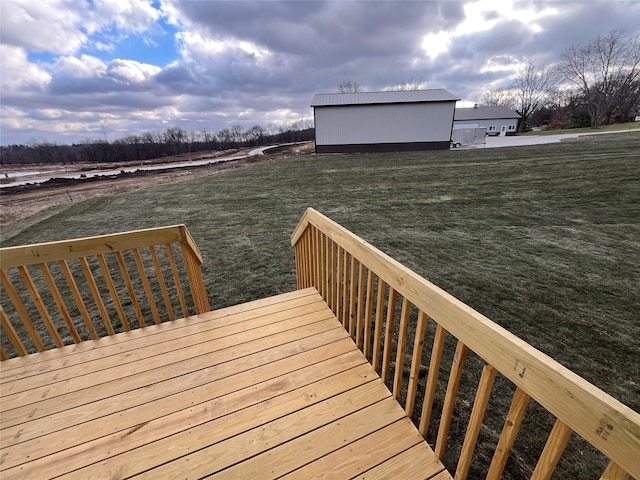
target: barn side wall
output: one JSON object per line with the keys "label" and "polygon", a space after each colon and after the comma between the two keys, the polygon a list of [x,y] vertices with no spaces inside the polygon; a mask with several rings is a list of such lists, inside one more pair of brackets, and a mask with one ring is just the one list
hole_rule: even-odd
{"label": "barn side wall", "polygon": [[436,149],[449,148],[455,102],[430,102],[421,103],[362,105],[319,107],[314,108],[317,152],[322,153],[354,151],[398,151]]}

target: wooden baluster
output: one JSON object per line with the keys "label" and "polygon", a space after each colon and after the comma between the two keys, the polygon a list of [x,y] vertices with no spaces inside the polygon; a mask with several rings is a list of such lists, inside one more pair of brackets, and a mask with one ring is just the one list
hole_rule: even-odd
{"label": "wooden baluster", "polygon": [[54,343],[57,347],[61,347],[64,345],[60,336],[53,322],[53,320],[46,307],[27,267],[23,265],[18,267],[17,267],[24,284],[27,288],[33,302],[39,312],[44,324],[48,331]]}
{"label": "wooden baluster", "polygon": [[383,350],[382,369],[382,373],[381,377],[383,382],[387,383],[389,377],[394,326],[395,318],[395,313],[397,297],[397,293],[394,288],[390,287],[385,327],[385,337]]}
{"label": "wooden baluster", "polygon": [[352,339],[355,339],[356,310],[356,259],[352,254],[350,265],[350,297],[349,320],[349,333]]}
{"label": "wooden baluster", "polygon": [[349,298],[350,260],[350,255],[345,249],[343,252],[343,259],[344,269],[343,267],[342,302],[343,306],[342,311],[342,318],[340,319],[344,328],[348,331],[349,307],[350,303]]}
{"label": "wooden baluster", "polygon": [[386,291],[386,283],[378,276],[378,284],[376,308],[375,330],[374,335],[374,341],[372,365],[377,372],[380,372],[379,367],[381,346],[384,306]]}
{"label": "wooden baluster", "polygon": [[517,387],[499,440],[486,478],[489,480],[499,480],[502,476],[503,471],[514,444],[531,397],[521,389]]}
{"label": "wooden baluster", "polygon": [[28,352],[10,321],[9,317],[0,305],[0,322],[3,329],[14,347],[16,351],[19,356],[24,356],[28,354]]}
{"label": "wooden baluster", "polygon": [[156,274],[156,277],[161,289],[162,294],[165,304],[169,318],[172,322],[176,318],[174,313],[169,295],[158,256],[154,246],[153,245],[149,247]]}
{"label": "wooden baluster", "polygon": [[327,251],[328,243],[328,238],[325,234],[321,232],[321,240],[320,244],[321,250],[321,263],[320,261],[322,275],[321,278],[322,283],[321,288],[322,286],[321,294],[328,306],[329,304],[328,274],[328,258],[329,256]]}
{"label": "wooden baluster", "polygon": [[[149,281],[146,272],[145,268],[139,249],[135,248],[133,252],[139,274],[141,278],[144,290],[145,291],[155,324],[160,324],[161,322],[160,317],[155,302]],[[186,259],[189,264],[187,271],[193,268],[192,262],[190,258]],[[197,303],[196,297],[198,296],[193,290],[194,300]]]}
{"label": "wooden baluster", "polygon": [[374,275],[370,268],[367,275],[367,283],[366,300],[365,309],[364,332],[364,348],[363,353],[366,358],[370,360],[371,342],[371,329],[373,306]]}
{"label": "wooden baluster", "polygon": [[79,290],[67,261],[61,260],[59,264],[72,294],[89,333],[92,339],[97,339],[98,336],[87,309],[81,294]]}
{"label": "wooden baluster", "polygon": [[365,265],[360,261],[358,276],[358,285],[357,308],[357,315],[356,338],[356,344],[361,351],[363,351],[363,319],[364,305],[365,283]]}
{"label": "wooden baluster", "polygon": [[396,361],[393,385],[393,396],[399,401],[400,397],[402,382],[404,367],[404,359],[406,348],[408,326],[411,309],[411,304],[407,298],[403,296],[403,300],[401,312],[396,354]]}
{"label": "wooden baluster", "polygon": [[175,258],[171,244],[165,244],[165,247],[167,254],[168,259],[171,269],[179,300],[183,314],[183,317],[188,317],[189,315],[188,309],[181,282]]}
{"label": "wooden baluster", "polygon": [[427,436],[435,395],[441,362],[445,344],[446,335],[447,331],[439,324],[437,324],[432,349],[430,362],[424,397],[422,410],[420,418],[419,431],[424,438]]}
{"label": "wooden baluster", "polygon": [[337,287],[338,281],[336,275],[337,264],[336,259],[336,245],[334,241],[329,241],[330,247],[329,276],[330,298],[330,306],[335,316],[337,313]]}
{"label": "wooden baluster", "polygon": [[0,270],[1,276],[1,282],[21,319],[34,345],[38,351],[45,351],[46,348],[39,334],[34,326],[31,318],[19,295],[5,270]]}
{"label": "wooden baluster", "polygon": [[86,257],[80,257],[78,260],[84,273],[86,280],[104,323],[108,335],[113,335],[115,332],[112,325],[107,311],[100,294]]}
{"label": "wooden baluster", "polygon": [[57,306],[60,313],[73,339],[76,344],[81,342],[80,336],[74,324],[55,281],[47,264],[42,263],[38,265]]}
{"label": "wooden baluster", "polygon": [[110,293],[111,297],[124,330],[125,331],[130,331],[130,327],[126,318],[126,315],[120,301],[107,264],[103,254],[98,254],[97,256],[104,280]]}
{"label": "wooden baluster", "polygon": [[424,341],[428,318],[427,314],[420,309],[416,328],[412,356],[412,360],[405,407],[405,411],[408,417],[411,418],[413,414],[421,364]]}
{"label": "wooden baluster", "polygon": [[4,348],[0,344],[0,359],[1,361],[8,360],[9,358],[9,356]]}
{"label": "wooden baluster", "polygon": [[467,346],[460,341],[458,341],[454,355],[446,394],[436,443],[435,452],[437,457],[442,461],[446,450],[448,436],[452,418],[462,373],[468,350]]}
{"label": "wooden baluster", "polygon": [[336,282],[335,299],[336,297],[336,318],[340,321],[342,317],[343,305],[342,289],[343,271],[343,248],[338,246],[336,256],[337,265]]}
{"label": "wooden baluster", "polygon": [[314,257],[315,261],[316,281],[316,288],[322,296],[322,271],[321,266],[322,264],[321,259],[320,234],[319,229],[314,229],[314,245],[315,253]]}
{"label": "wooden baluster", "polygon": [[600,480],[628,480],[631,478],[629,474],[624,469],[614,462],[610,461],[607,467],[600,478]]}
{"label": "wooden baluster", "polygon": [[570,439],[573,432],[565,423],[557,419],[545,445],[544,449],[538,461],[531,478],[533,480],[541,480],[550,479]]}
{"label": "wooden baluster", "polygon": [[123,256],[121,252],[115,252],[116,257],[130,297],[136,316],[138,323],[140,327],[144,327],[146,323],[134,290],[132,281],[130,276]]}
{"label": "wooden baluster", "polygon": [[467,430],[461,452],[459,458],[455,476],[456,480],[462,480],[466,478],[471,464],[478,437],[496,376],[497,370],[489,364],[485,364],[476,393],[472,412],[468,423]]}
{"label": "wooden baluster", "polygon": [[306,282],[305,284],[306,288],[310,287],[314,285],[313,255],[312,242],[312,228],[310,227],[306,229],[304,236],[305,259],[306,269]]}

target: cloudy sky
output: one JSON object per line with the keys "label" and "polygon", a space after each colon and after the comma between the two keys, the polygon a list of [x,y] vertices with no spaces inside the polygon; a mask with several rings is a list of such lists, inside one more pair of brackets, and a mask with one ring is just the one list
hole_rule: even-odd
{"label": "cloudy sky", "polygon": [[71,0],[0,0],[0,144],[44,142],[68,143],[107,138],[111,141],[128,134],[163,130],[176,125],[187,131],[215,131],[238,124],[244,127],[292,122],[312,118],[310,103],[314,93],[333,92],[341,81],[350,79],[368,91],[385,90],[407,79],[422,80],[425,88],[445,88],[471,105],[486,91],[508,85],[521,62],[531,59],[541,65],[553,64],[565,48],[586,43],[591,37],[618,29],[634,35],[640,31],[640,1],[585,0],[579,1],[494,0],[442,1],[343,1]]}

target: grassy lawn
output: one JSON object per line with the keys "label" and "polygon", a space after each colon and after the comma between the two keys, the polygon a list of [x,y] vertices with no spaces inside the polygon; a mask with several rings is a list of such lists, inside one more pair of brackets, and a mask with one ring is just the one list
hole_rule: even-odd
{"label": "grassy lawn", "polygon": [[640,412],[640,138],[640,131],[626,135],[596,136],[565,143],[523,147],[397,154],[343,155],[281,158],[182,183],[90,200],[54,209],[3,230],[3,246],[46,241],[179,223],[186,223],[203,253],[205,278],[213,307],[217,308],[295,289],[294,261],[289,237],[306,206],[312,206],[633,408]]}

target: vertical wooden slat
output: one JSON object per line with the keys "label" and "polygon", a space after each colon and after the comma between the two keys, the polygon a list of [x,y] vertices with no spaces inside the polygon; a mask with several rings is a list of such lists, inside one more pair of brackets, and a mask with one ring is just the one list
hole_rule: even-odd
{"label": "vertical wooden slat", "polygon": [[14,328],[8,316],[1,305],[0,308],[0,321],[3,329],[5,333],[8,337],[15,349],[19,356],[24,356],[28,354],[28,352]]}
{"label": "vertical wooden slat", "polygon": [[319,240],[319,234],[318,230],[313,226],[312,237],[313,260],[314,280],[314,285],[319,293],[321,290],[321,282],[319,262],[320,255],[318,242]]}
{"label": "vertical wooden slat", "polygon": [[76,344],[81,342],[80,336],[69,313],[65,303],[47,264],[43,263],[38,265],[57,306],[60,313],[73,339]]}
{"label": "vertical wooden slat", "polygon": [[355,339],[356,308],[356,259],[352,254],[350,265],[350,297],[349,320],[349,333],[352,339]]}
{"label": "vertical wooden slat", "polygon": [[96,283],[87,260],[85,257],[80,257],[78,260],[84,273],[88,285],[99,311],[108,334],[109,335],[115,334],[115,332],[112,325],[107,311],[100,294]]}
{"label": "vertical wooden slat", "polygon": [[409,320],[411,309],[411,304],[407,298],[403,297],[398,337],[397,343],[396,358],[393,386],[393,396],[399,401],[400,397],[402,382],[404,367],[404,358],[406,350],[407,335]]}
{"label": "vertical wooden slat", "polygon": [[[148,301],[155,324],[160,324],[161,322],[160,317],[155,302],[149,281],[146,272],[145,268],[139,249],[132,249],[136,263]],[[189,257],[188,262],[190,263],[188,271],[193,268],[192,261]],[[192,291],[194,294],[194,298],[197,294]],[[194,300],[197,303],[196,297]]]}
{"label": "vertical wooden slat", "polygon": [[538,460],[536,467],[531,478],[533,480],[546,480],[550,479],[570,439],[573,432],[566,424],[559,419],[557,419],[548,438],[542,453]]}
{"label": "vertical wooden slat", "polygon": [[376,313],[374,337],[374,342],[372,364],[374,368],[377,372],[380,372],[379,366],[380,358],[382,331],[384,308],[384,304],[386,292],[386,283],[380,278],[378,278],[378,285],[376,307]]}
{"label": "vertical wooden slat", "polygon": [[175,258],[171,244],[165,244],[165,248],[167,253],[168,260],[170,265],[179,300],[183,314],[185,318],[189,316],[189,313],[180,278]]}
{"label": "vertical wooden slat", "polygon": [[5,360],[9,359],[9,356],[4,348],[5,347],[0,346],[0,360],[4,361]]}
{"label": "vertical wooden slat", "polygon": [[38,351],[45,351],[46,348],[29,315],[27,310],[19,296],[8,275],[4,270],[0,270],[1,274],[1,282],[21,319],[23,324],[29,335],[33,343]]}
{"label": "vertical wooden slat", "polygon": [[411,418],[413,414],[421,364],[424,341],[428,318],[426,313],[420,310],[416,327],[409,380],[407,394],[407,398],[405,406],[405,411],[408,417]]}
{"label": "vertical wooden slat", "polygon": [[337,316],[337,287],[338,283],[336,271],[337,271],[337,247],[334,241],[330,241],[330,283],[331,295],[330,293],[331,301],[330,306],[335,315]]}
{"label": "vertical wooden slat", "polygon": [[458,341],[455,352],[444,402],[438,434],[436,442],[435,452],[437,457],[442,461],[446,450],[448,436],[462,373],[468,350],[468,347],[460,341]]}
{"label": "vertical wooden slat", "polygon": [[347,323],[349,312],[349,273],[350,257],[347,251],[343,249],[343,261],[344,269],[343,267],[342,292],[342,318],[341,318],[343,327],[347,328]]}
{"label": "vertical wooden slat", "polygon": [[370,359],[371,343],[371,329],[373,306],[374,275],[370,268],[367,275],[367,284],[365,308],[364,325],[364,349],[363,351],[365,358]]}
{"label": "vertical wooden slat", "polygon": [[61,347],[64,345],[60,336],[53,322],[53,320],[46,307],[27,267],[23,265],[17,268],[20,275],[35,305],[39,312],[44,324],[48,331],[54,343],[57,347]]}
{"label": "vertical wooden slat", "polygon": [[174,313],[169,295],[162,271],[161,265],[156,251],[153,245],[149,247],[156,274],[156,277],[161,289],[162,294],[166,307],[169,318],[172,322],[176,318]]}
{"label": "vertical wooden slat", "polygon": [[302,247],[300,241],[294,245],[293,249],[296,259],[296,283],[298,290],[302,290],[302,274],[303,276],[302,269],[302,251],[301,253]]}
{"label": "vertical wooden slat", "polygon": [[138,323],[140,327],[144,327],[146,325],[145,320],[140,307],[133,285],[132,281],[130,276],[123,256],[121,252],[115,252],[116,257],[129,294],[136,316]]}
{"label": "vertical wooden slat", "polygon": [[335,293],[336,303],[336,317],[339,321],[342,318],[343,304],[342,288],[343,272],[343,248],[338,246],[336,256],[337,263],[336,282],[336,289]]}
{"label": "vertical wooden slat", "polygon": [[363,324],[364,306],[365,284],[365,265],[361,262],[359,263],[358,280],[357,309],[356,341],[356,344],[361,351],[363,350]]}
{"label": "vertical wooden slat", "polygon": [[391,357],[393,335],[397,294],[396,290],[390,286],[385,327],[385,335],[383,351],[382,368],[382,373],[381,377],[383,382],[387,383],[389,376]]}
{"label": "vertical wooden slat", "polygon": [[437,324],[431,354],[427,380],[426,384],[422,410],[420,418],[419,431],[422,436],[426,438],[430,421],[435,395],[441,362],[445,344],[446,335],[447,331],[439,324]]}
{"label": "vertical wooden slat", "polygon": [[111,296],[115,308],[124,330],[125,331],[130,331],[130,327],[123,308],[121,304],[107,264],[103,254],[98,254],[97,257],[102,273],[104,279]]}
{"label": "vertical wooden slat", "polygon": [[628,480],[632,477],[621,467],[617,463],[610,461],[607,467],[600,478],[600,480]]}
{"label": "vertical wooden slat", "polygon": [[472,412],[468,423],[467,430],[461,452],[459,458],[455,476],[455,480],[464,480],[468,473],[471,463],[482,423],[490,397],[494,382],[497,374],[497,370],[489,364],[485,364],[476,393]]}
{"label": "vertical wooden slat", "polygon": [[97,339],[98,337],[95,329],[81,294],[76,283],[70,268],[66,260],[60,260],[59,264],[67,282],[69,288],[74,298],[74,299],[87,328],[92,339]]}
{"label": "vertical wooden slat", "polygon": [[309,287],[313,286],[313,261],[312,238],[312,231],[311,227],[308,227],[305,232],[304,237],[305,256],[306,264],[306,282],[305,287]]}
{"label": "vertical wooden slat", "polygon": [[499,480],[502,476],[503,471],[516,439],[517,434],[520,428],[530,400],[530,396],[523,390],[517,387],[499,440],[486,478],[489,480]]}
{"label": "vertical wooden slat", "polygon": [[327,304],[329,306],[328,279],[328,253],[327,255],[328,237],[324,233],[320,231],[320,261],[322,289],[321,292],[322,296]]}

